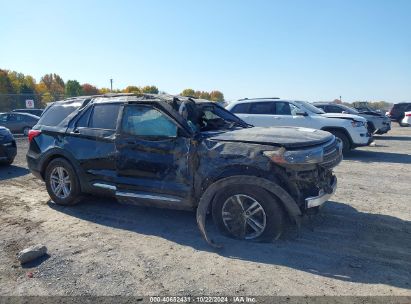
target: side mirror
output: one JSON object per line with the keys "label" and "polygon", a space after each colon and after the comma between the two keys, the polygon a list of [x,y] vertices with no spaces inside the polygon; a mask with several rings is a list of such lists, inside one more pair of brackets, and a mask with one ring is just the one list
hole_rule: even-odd
{"label": "side mirror", "polygon": [[346,111],[342,111],[342,114],[350,114]]}
{"label": "side mirror", "polygon": [[296,113],[297,116],[308,116],[308,113],[302,110],[297,110]]}

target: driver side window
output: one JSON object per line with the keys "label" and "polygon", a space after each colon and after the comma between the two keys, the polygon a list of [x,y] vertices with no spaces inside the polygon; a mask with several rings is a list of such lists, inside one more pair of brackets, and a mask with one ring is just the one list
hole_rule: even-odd
{"label": "driver side window", "polygon": [[160,111],[154,108],[149,106],[132,105],[125,107],[123,112],[122,127],[122,132],[132,135],[144,137],[177,137],[177,127],[175,123],[168,117]]}

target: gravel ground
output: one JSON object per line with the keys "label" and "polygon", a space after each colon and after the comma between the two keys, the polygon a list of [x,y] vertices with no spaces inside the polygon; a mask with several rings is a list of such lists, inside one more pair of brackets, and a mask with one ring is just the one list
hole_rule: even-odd
{"label": "gravel ground", "polygon": [[[213,250],[202,240],[197,229],[194,213],[121,205],[113,199],[93,197],[74,207],[61,207],[50,202],[44,184],[28,173],[24,157],[27,147],[27,139],[18,139],[19,154],[13,166],[0,168],[0,295],[288,295],[411,295],[411,201],[410,197],[411,165],[411,128],[394,127],[388,135],[376,137],[376,146],[357,149],[335,169],[340,182],[336,195],[324,207],[321,215],[306,219],[300,235],[291,227],[279,241],[271,244],[262,244],[237,241],[221,237],[211,227],[211,235],[226,244],[222,250]],[[14,255],[22,249],[40,242],[49,248],[48,256],[22,268]]]}

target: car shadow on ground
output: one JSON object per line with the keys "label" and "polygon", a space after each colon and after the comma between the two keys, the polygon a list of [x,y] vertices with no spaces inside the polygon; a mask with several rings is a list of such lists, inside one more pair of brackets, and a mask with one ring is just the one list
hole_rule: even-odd
{"label": "car shadow on ground", "polygon": [[378,141],[379,140],[387,140],[392,141],[396,140],[401,141],[411,141],[411,137],[409,136],[393,136],[385,135],[382,135],[378,136],[374,136],[374,139]]}
{"label": "car shadow on ground", "polygon": [[376,151],[362,150],[352,150],[344,156],[344,160],[350,160],[364,162],[381,162],[390,163],[407,164],[411,164],[411,155],[407,154],[387,152]]}
{"label": "car shadow on ground", "polygon": [[0,181],[14,178],[26,175],[30,173],[30,171],[26,168],[21,167],[12,165],[0,165]]}
{"label": "car shadow on ground", "polygon": [[201,237],[197,227],[194,213],[190,212],[141,207],[118,204],[115,200],[88,198],[78,206],[66,207],[49,202],[49,206],[56,211],[101,225],[130,231],[140,234],[155,236],[202,251],[215,252],[224,257],[272,265],[279,265],[342,281],[378,284],[385,284],[402,288],[410,289],[411,261],[411,222],[387,215],[363,213],[343,203],[329,201],[324,207],[321,214],[306,220],[298,236],[294,227],[290,227],[283,238],[273,243],[258,243],[235,240],[221,236],[215,229],[210,219],[207,226],[211,237],[224,244],[224,248],[217,250],[209,247]]}

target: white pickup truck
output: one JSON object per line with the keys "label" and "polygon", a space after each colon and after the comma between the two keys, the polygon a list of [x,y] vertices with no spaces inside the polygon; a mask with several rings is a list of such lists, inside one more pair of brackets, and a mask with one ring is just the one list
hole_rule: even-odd
{"label": "white pickup truck", "polygon": [[340,138],[343,144],[343,152],[345,153],[356,147],[368,145],[373,140],[367,129],[367,122],[365,118],[356,115],[336,113],[326,113],[306,101],[286,100],[275,98],[260,98],[246,99],[248,98],[229,103],[226,108],[248,123],[253,125],[262,127],[281,126],[294,126],[325,130]]}

